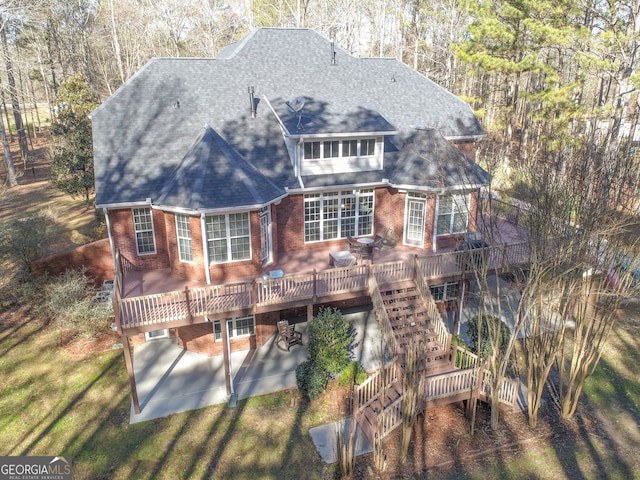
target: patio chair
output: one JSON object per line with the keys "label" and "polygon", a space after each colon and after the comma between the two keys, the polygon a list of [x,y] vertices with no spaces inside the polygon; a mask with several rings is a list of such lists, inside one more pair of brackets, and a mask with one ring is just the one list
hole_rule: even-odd
{"label": "patio chair", "polygon": [[367,259],[373,262],[374,246],[374,244],[370,244],[368,245],[364,245],[361,247],[360,254],[360,259],[363,260]]}
{"label": "patio chair", "polygon": [[384,236],[376,235],[375,240],[374,238],[373,249],[374,251],[377,250],[379,251],[382,250],[385,237]]}
{"label": "patio chair", "polygon": [[302,333],[295,330],[295,325],[290,325],[287,320],[282,320],[278,322],[278,331],[277,336],[275,341],[278,348],[284,351],[286,346],[286,350],[289,351],[291,346],[298,344],[302,345]]}
{"label": "patio chair", "polygon": [[355,240],[350,236],[347,236],[347,240],[349,244],[349,251],[356,256],[356,259],[362,252],[362,250],[364,245],[360,243]]}

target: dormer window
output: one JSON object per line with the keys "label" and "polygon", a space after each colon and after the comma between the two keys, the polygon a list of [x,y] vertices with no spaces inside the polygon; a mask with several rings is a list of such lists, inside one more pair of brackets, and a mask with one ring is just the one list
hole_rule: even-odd
{"label": "dormer window", "polygon": [[341,157],[349,157],[372,156],[376,155],[376,138],[368,138],[360,140],[353,139],[338,141],[334,140],[318,141],[304,141],[304,159],[336,158]]}
{"label": "dormer window", "polygon": [[324,150],[323,152],[324,158],[335,158],[340,156],[340,141],[324,141]]}
{"label": "dormer window", "polygon": [[317,159],[321,158],[321,146],[322,148],[321,142],[317,141],[311,142],[304,142],[304,159]]}
{"label": "dormer window", "polygon": [[339,140],[331,139],[309,139],[304,141],[302,152],[302,175],[314,175],[332,173],[341,173],[378,170],[382,169],[383,143],[382,137],[370,137],[357,139],[352,138]]}

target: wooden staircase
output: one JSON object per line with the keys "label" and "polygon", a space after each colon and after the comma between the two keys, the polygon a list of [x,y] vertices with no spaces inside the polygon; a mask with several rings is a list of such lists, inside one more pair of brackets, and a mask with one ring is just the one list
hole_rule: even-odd
{"label": "wooden staircase", "polygon": [[420,372],[426,375],[430,375],[450,371],[455,368],[450,362],[450,345],[443,344],[436,330],[435,319],[429,318],[427,306],[413,281],[405,281],[379,287],[396,342],[396,353],[400,366],[404,368],[407,348],[412,341],[418,345],[419,354],[418,363]]}
{"label": "wooden staircase", "polygon": [[[384,437],[402,423],[403,395],[402,380],[407,350],[412,340],[418,343],[418,367],[423,381],[418,395],[426,408],[455,402],[474,397],[486,401],[488,397],[486,387],[490,374],[480,366],[476,355],[459,346],[451,347],[451,336],[439,313],[425,280],[418,273],[413,281],[406,278],[379,286],[375,278],[370,279],[369,291],[384,339],[394,359],[383,368],[375,372],[363,383],[355,386],[352,411],[360,428],[372,444],[376,436]],[[499,403],[515,409],[520,382],[505,378],[497,393]]]}

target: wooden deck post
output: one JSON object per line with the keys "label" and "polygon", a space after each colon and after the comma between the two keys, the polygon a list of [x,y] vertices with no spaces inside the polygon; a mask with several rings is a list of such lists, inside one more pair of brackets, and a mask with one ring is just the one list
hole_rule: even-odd
{"label": "wooden deck post", "polygon": [[189,290],[188,286],[185,286],[184,294],[185,296],[185,300],[186,304],[189,323],[193,324],[193,317],[192,315],[190,302],[189,295]]}
{"label": "wooden deck post", "polygon": [[257,311],[257,305],[259,297],[259,288],[260,284],[257,278],[253,281],[251,292],[252,298],[252,312],[255,314]]}
{"label": "wooden deck post", "polygon": [[[225,382],[227,396],[232,394],[231,381],[230,358],[230,349],[228,335],[228,329],[227,320],[225,319],[220,321],[222,338],[223,354],[225,377]],[[214,330],[214,338],[215,336],[215,324],[216,323],[212,322],[212,327]]]}
{"label": "wooden deck post", "polygon": [[313,289],[312,302],[314,305],[317,301],[317,272],[315,268],[313,271]]}
{"label": "wooden deck post", "polygon": [[140,408],[136,385],[135,377],[132,362],[129,339],[127,335],[123,335],[122,338],[124,357],[125,355],[125,362],[129,379],[133,402],[134,411],[137,415],[141,412]]}

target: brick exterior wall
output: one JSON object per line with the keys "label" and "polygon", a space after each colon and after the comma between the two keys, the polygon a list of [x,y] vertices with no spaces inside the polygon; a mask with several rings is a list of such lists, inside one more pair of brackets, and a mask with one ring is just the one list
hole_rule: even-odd
{"label": "brick exterior wall", "polygon": [[[221,340],[216,341],[213,332],[213,323],[200,324],[183,327],[177,329],[178,344],[184,349],[201,353],[211,356],[223,354],[223,345]],[[277,332],[277,323],[280,319],[280,312],[272,312],[264,314],[255,315],[255,335],[233,339],[229,339],[232,352],[258,348],[266,343]]]}
{"label": "brick exterior wall", "polygon": [[105,279],[113,279],[114,275],[114,267],[109,240],[103,239],[76,248],[72,250],[36,261],[31,264],[31,270],[33,275],[37,277],[41,276],[46,273],[52,276],[57,276],[63,273],[68,269],[80,270],[84,266],[87,270],[87,274],[95,280],[96,286],[100,286]]}
{"label": "brick exterior wall", "polygon": [[[115,248],[128,260],[140,269],[171,268],[171,273],[191,280],[206,281],[205,268],[206,262],[200,216],[190,216],[190,224],[193,262],[181,262],[178,255],[176,225],[176,214],[152,209],[156,247],[156,254],[137,255],[132,209],[120,209],[109,212]],[[292,195],[283,199],[280,204],[271,206],[274,261],[278,261],[279,254],[318,248],[346,248],[346,241],[342,239],[304,244],[304,195]],[[404,214],[407,194],[390,187],[374,189],[374,234],[383,234],[390,226],[396,232],[399,244],[403,243],[404,227]],[[208,266],[212,283],[220,283],[233,279],[259,276],[262,267],[259,211],[253,211],[249,213],[250,222],[252,259]],[[432,250],[436,207],[436,196],[427,197],[424,238],[424,249]],[[438,237],[436,249],[449,248],[457,244],[461,235]],[[475,231],[478,196],[477,192],[471,195],[470,208],[470,230]]]}
{"label": "brick exterior wall", "polygon": [[404,211],[406,194],[399,193],[397,189],[391,188],[381,188],[375,190],[374,209],[374,234],[383,235],[390,226],[398,236],[398,244],[402,242],[404,227],[404,221],[403,214],[399,213]]}
{"label": "brick exterior wall", "polygon": [[168,253],[166,232],[165,227],[164,212],[156,210],[151,210],[154,229],[154,234],[156,246],[156,253],[152,254],[148,254],[138,255],[133,220],[133,210],[129,208],[127,209],[109,210],[108,214],[111,226],[115,249],[134,265],[141,270],[148,270],[171,267]]}

